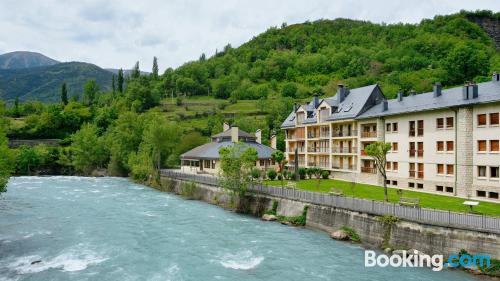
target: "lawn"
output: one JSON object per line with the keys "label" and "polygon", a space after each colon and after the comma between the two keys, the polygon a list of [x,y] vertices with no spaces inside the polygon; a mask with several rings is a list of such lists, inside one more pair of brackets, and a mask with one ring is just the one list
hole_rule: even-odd
{"label": "lawn", "polygon": [[[351,184],[350,182],[331,179],[321,181],[318,187],[318,180],[313,179],[300,180],[296,185],[300,189],[317,192],[329,192],[332,187],[342,189],[345,196],[355,197],[379,201],[383,201],[384,197],[383,192],[383,187],[365,184]],[[403,190],[403,197],[420,198],[420,207],[461,212],[469,212],[469,207],[462,204],[466,199],[413,191],[409,190]],[[481,201],[479,205],[474,207],[474,213],[483,214],[493,216],[500,217],[500,204]],[[389,202],[397,203],[399,200],[397,193],[397,189],[393,188],[388,188]],[[266,181],[266,184],[274,186],[281,186],[281,181]]]}

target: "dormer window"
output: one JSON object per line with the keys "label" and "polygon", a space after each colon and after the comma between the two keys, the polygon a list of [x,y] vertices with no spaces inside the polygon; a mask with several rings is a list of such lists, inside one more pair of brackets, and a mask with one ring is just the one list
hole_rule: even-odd
{"label": "dormer window", "polygon": [[297,118],[297,124],[301,124],[303,123],[305,119],[305,115],[304,112],[297,112],[296,116]]}
{"label": "dormer window", "polygon": [[329,115],[329,109],[325,107],[325,108],[320,109],[320,122],[325,122]]}

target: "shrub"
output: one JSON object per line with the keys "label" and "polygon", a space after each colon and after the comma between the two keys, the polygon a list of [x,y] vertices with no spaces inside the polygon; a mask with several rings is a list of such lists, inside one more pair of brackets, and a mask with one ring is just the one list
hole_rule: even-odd
{"label": "shrub", "polygon": [[314,168],[308,168],[306,171],[308,178],[311,179],[313,177],[314,173]]}
{"label": "shrub", "polygon": [[330,174],[328,171],[324,170],[321,172],[321,177],[324,179],[328,179]]}
{"label": "shrub", "polygon": [[271,169],[267,171],[267,175],[270,180],[274,180],[276,178],[277,174],[275,170]]}
{"label": "shrub", "polygon": [[283,177],[280,173],[277,177],[277,179],[281,181],[283,178]]}
{"label": "shrub", "polygon": [[181,106],[183,104],[183,100],[182,97],[177,97],[176,100],[176,104],[177,106]]}
{"label": "shrub", "polygon": [[306,178],[307,170],[307,169],[302,167],[298,169],[298,174],[299,172],[300,179],[304,179]]}
{"label": "shrub", "polygon": [[269,210],[264,213],[271,215],[275,215],[277,214],[278,202],[277,200],[273,200],[272,209]]}
{"label": "shrub", "polygon": [[344,226],[340,229],[347,233],[351,241],[358,242],[360,241],[360,237],[359,236],[355,230],[349,227],[345,226]]}
{"label": "shrub", "polygon": [[260,178],[261,174],[261,171],[257,168],[253,168],[251,171],[251,175],[253,179],[256,179]]}
{"label": "shrub", "polygon": [[296,173],[294,172],[289,172],[289,177],[291,180],[295,180],[296,178]]}

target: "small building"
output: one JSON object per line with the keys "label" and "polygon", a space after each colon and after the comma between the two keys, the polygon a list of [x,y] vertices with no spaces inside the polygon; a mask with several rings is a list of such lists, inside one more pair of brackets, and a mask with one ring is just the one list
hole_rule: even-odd
{"label": "small building", "polygon": [[255,134],[251,134],[242,130],[237,127],[231,127],[227,124],[225,122],[223,132],[212,136],[212,141],[203,145],[197,147],[181,155],[181,170],[184,172],[216,174],[218,174],[220,166],[220,159],[219,150],[223,147],[231,146],[237,142],[243,143],[246,146],[255,148],[258,154],[258,160],[256,163],[256,167],[264,170],[277,167],[271,158],[271,154],[276,150],[276,139],[274,135],[271,139],[271,147],[261,144],[261,130],[257,130]]}

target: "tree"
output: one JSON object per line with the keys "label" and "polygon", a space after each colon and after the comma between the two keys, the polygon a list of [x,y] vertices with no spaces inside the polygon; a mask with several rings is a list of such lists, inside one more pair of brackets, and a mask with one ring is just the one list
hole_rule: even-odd
{"label": "tree", "polygon": [[140,77],[140,74],[139,61],[137,61],[134,66],[131,73],[131,77],[134,79],[136,79]]}
{"label": "tree", "polygon": [[13,151],[8,146],[8,140],[0,123],[0,193],[6,192],[6,186],[8,182],[10,175],[14,172],[15,162],[15,155]]}
{"label": "tree", "polygon": [[118,75],[117,80],[118,86],[117,84],[118,91],[120,94],[123,93],[124,77],[123,73],[123,69],[120,68],[118,71]]}
{"label": "tree", "polygon": [[24,174],[31,175],[32,171],[39,165],[40,161],[40,160],[36,152],[33,148],[34,147],[25,146],[21,146],[23,147],[20,147],[16,162],[17,162],[17,169],[19,173]]}
{"label": "tree", "polygon": [[295,98],[296,96],[297,90],[297,86],[294,84],[296,83],[288,83],[284,85],[282,89],[282,96],[285,97],[290,97]]}
{"label": "tree", "polygon": [[151,159],[153,159],[154,168],[158,171],[160,170],[163,162],[162,160],[167,159],[171,155],[178,143],[180,136],[180,130],[178,126],[174,123],[167,121],[163,116],[155,115],[149,121],[149,123],[144,132],[143,143],[149,146],[151,151]]}
{"label": "tree", "polygon": [[99,87],[94,79],[91,79],[87,81],[84,87],[84,102],[88,105],[93,105],[95,101],[96,96],[99,91]]}
{"label": "tree", "polygon": [[243,201],[242,200],[246,194],[248,187],[252,180],[251,171],[258,159],[256,149],[252,147],[249,147],[242,143],[236,143],[231,146],[223,147],[219,150],[220,160],[220,183],[222,187],[229,190],[238,196],[240,198],[238,209],[241,210]]}
{"label": "tree", "polygon": [[202,53],[199,58],[199,61],[205,61],[206,60],[206,56],[205,53]]}
{"label": "tree", "polygon": [[287,162],[285,156],[285,155],[282,151],[278,150],[275,150],[271,155],[272,160],[276,163],[278,164],[278,173],[282,174],[281,175],[281,183],[282,189],[284,186],[284,172],[285,166]]}
{"label": "tree", "polygon": [[68,96],[66,84],[67,83],[63,83],[61,87],[61,103],[62,101],[63,105],[67,105],[68,103]]}
{"label": "tree", "polygon": [[391,144],[383,142],[373,142],[365,147],[366,154],[374,159],[376,167],[383,178],[384,196],[384,200],[388,203],[388,194],[387,185],[386,181],[387,181],[386,167],[387,159],[386,157],[388,152],[391,148]]}
{"label": "tree", "polygon": [[153,59],[153,63],[151,76],[153,80],[159,79],[158,78],[158,73],[159,69],[158,68],[157,58],[156,55]]}
{"label": "tree", "polygon": [[14,115],[15,117],[19,117],[20,115],[19,99],[20,98],[16,97],[14,103]]}
{"label": "tree", "polygon": [[103,167],[108,157],[104,144],[104,140],[98,136],[98,129],[96,125],[87,123],[83,125],[80,130],[71,136],[71,142],[72,140],[71,148],[73,152],[73,164],[76,169],[86,174],[90,174],[94,169]]}
{"label": "tree", "polygon": [[444,62],[444,67],[447,72],[447,79],[450,84],[455,84],[462,83],[473,80],[477,75],[486,75],[489,70],[490,65],[488,55],[477,46],[462,43],[456,46],[448,55]]}
{"label": "tree", "polygon": [[115,76],[113,73],[112,78],[112,83],[111,88],[112,86],[112,93],[114,97],[116,90],[115,80]]}

